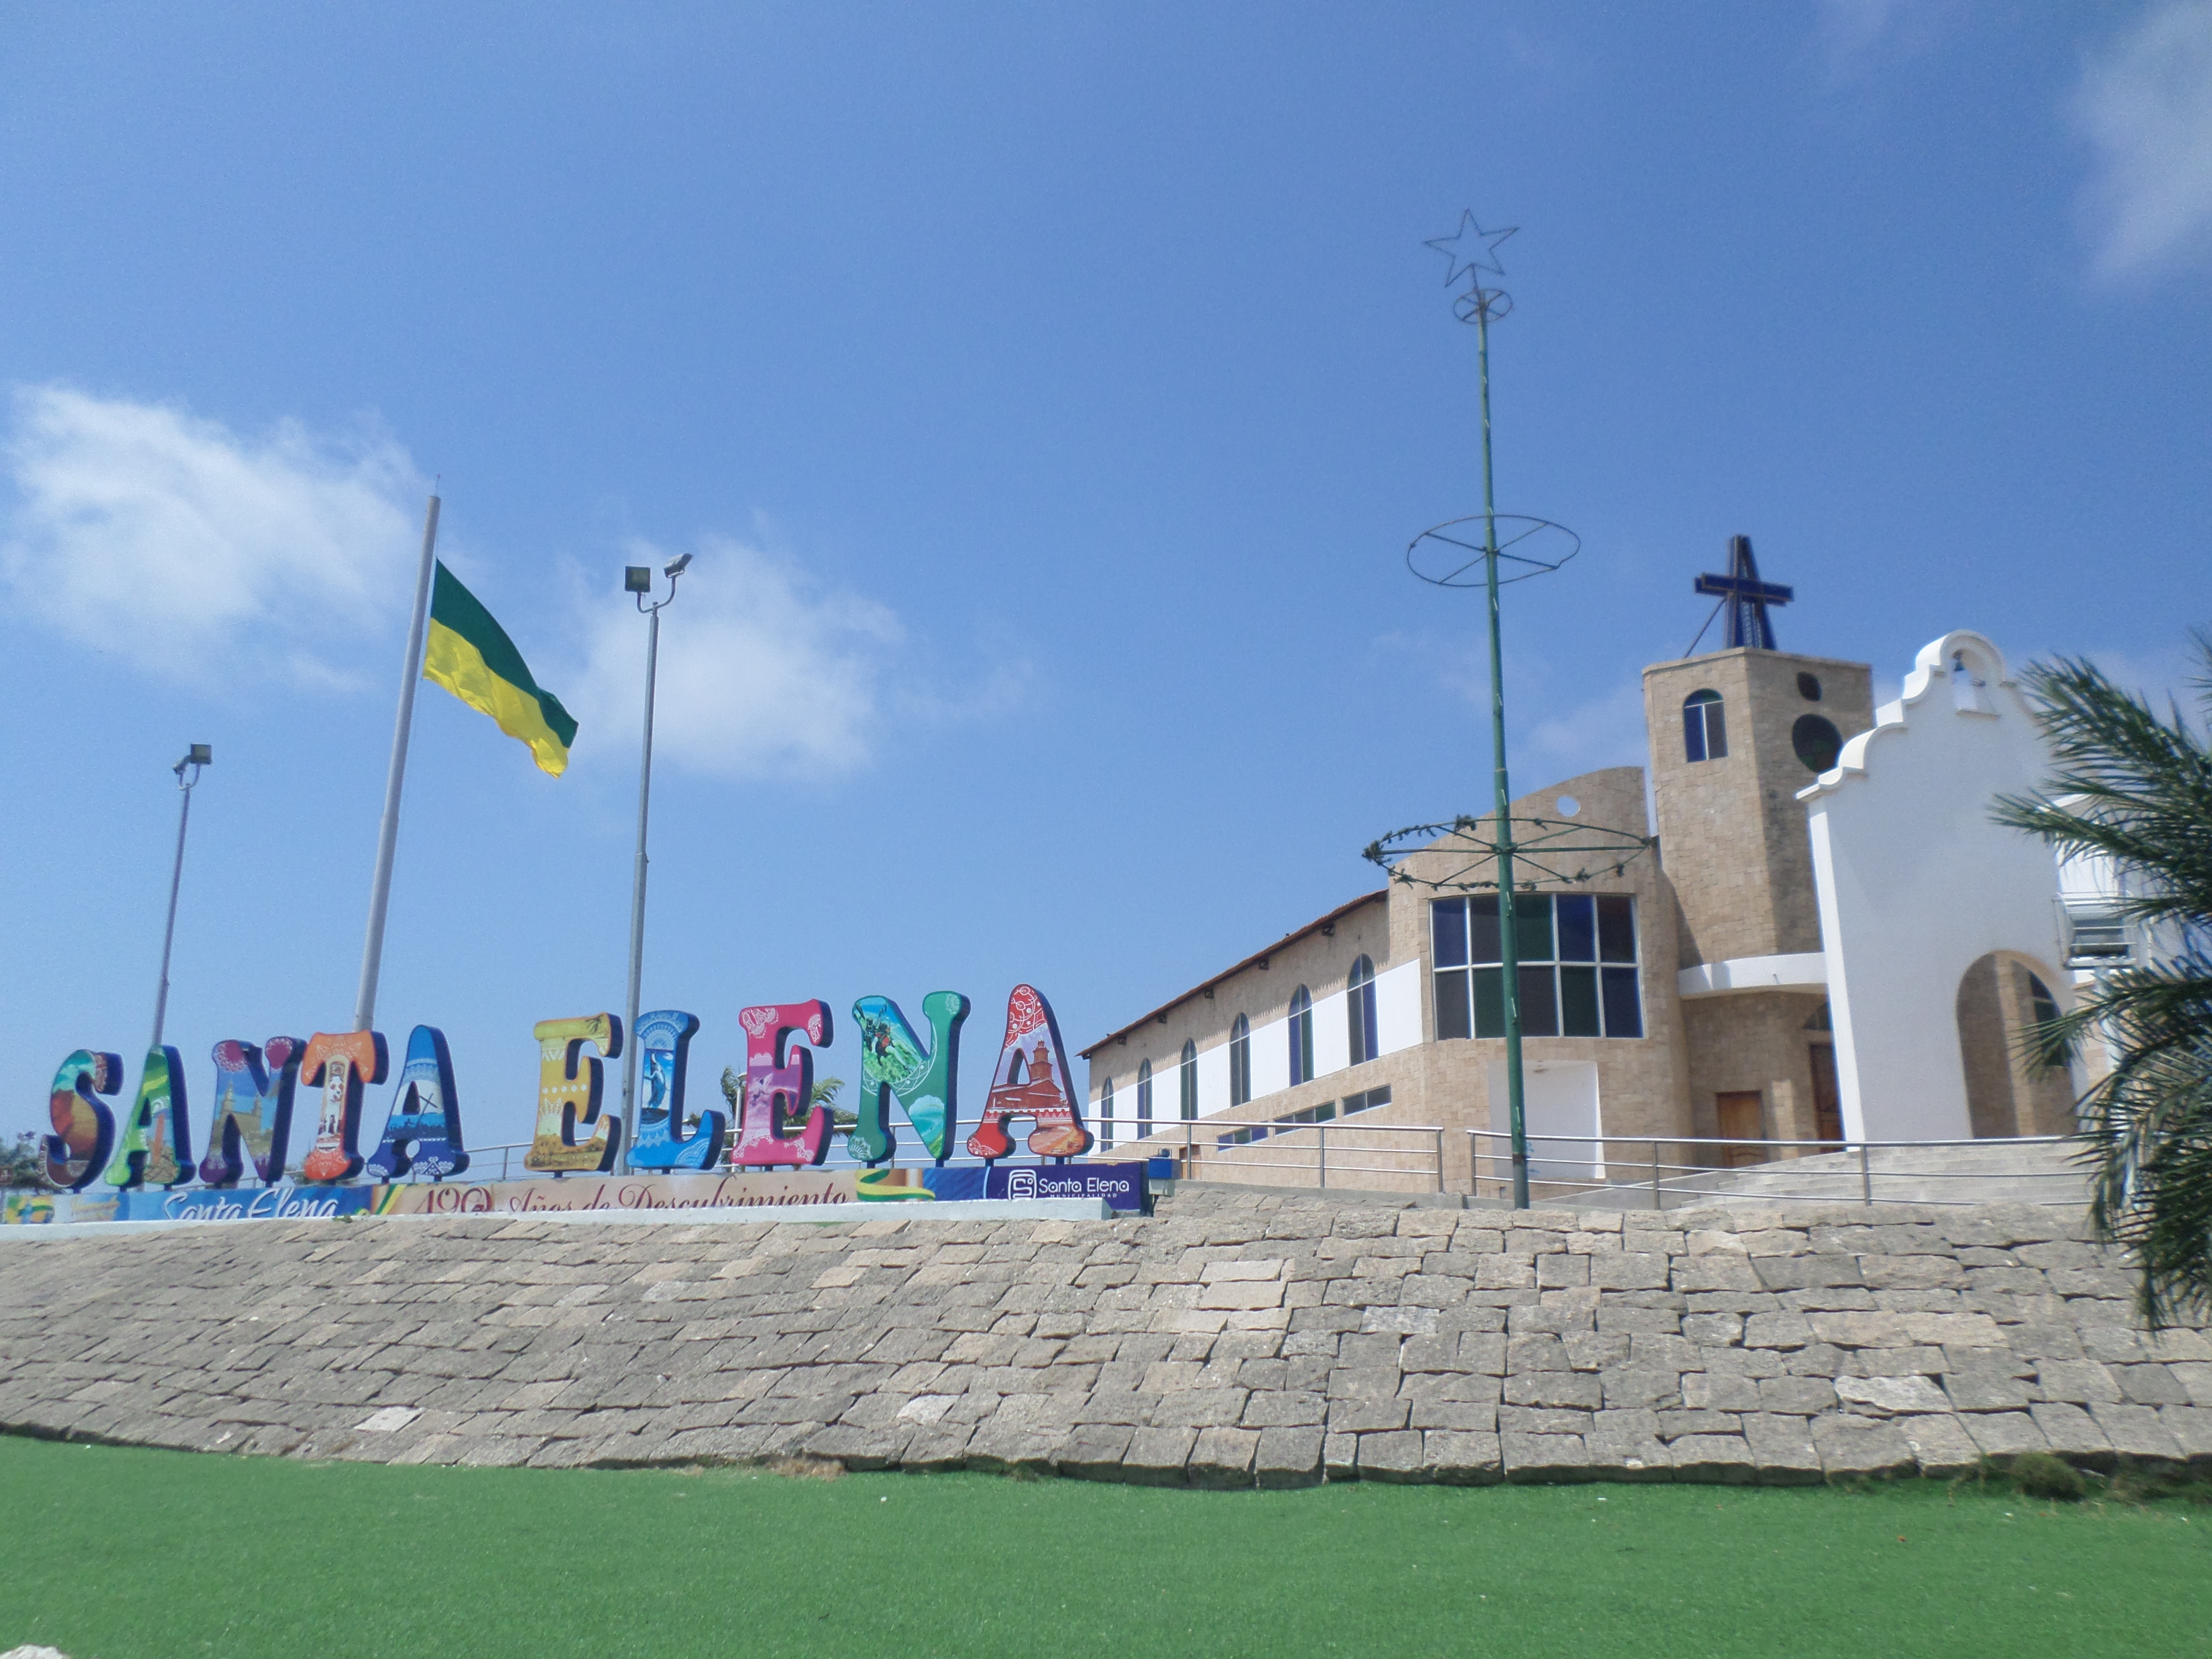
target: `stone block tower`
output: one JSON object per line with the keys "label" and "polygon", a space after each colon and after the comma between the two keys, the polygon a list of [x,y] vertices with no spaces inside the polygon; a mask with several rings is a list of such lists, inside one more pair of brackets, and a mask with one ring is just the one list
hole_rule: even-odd
{"label": "stone block tower", "polygon": [[1868,665],[1741,647],[1647,667],[1643,674],[1656,809],[1663,860],[1678,894],[1683,966],[1820,951],[1821,945],[1805,811],[1796,794],[1832,765],[1841,743],[1873,725],[1870,671]]}
{"label": "stone block tower", "polygon": [[1693,1134],[1703,1137],[1815,1140],[1840,1135],[1831,1037],[1826,1030],[1825,968],[1806,811],[1796,794],[1834,764],[1841,743],[1874,724],[1869,665],[1776,650],[1765,607],[1788,602],[1790,590],[1759,581],[1747,538],[1734,542],[1731,574],[1699,578],[1699,592],[1719,594],[1730,611],[1728,646],[1718,651],[1646,667],[1644,685],[1660,858],[1675,902]]}

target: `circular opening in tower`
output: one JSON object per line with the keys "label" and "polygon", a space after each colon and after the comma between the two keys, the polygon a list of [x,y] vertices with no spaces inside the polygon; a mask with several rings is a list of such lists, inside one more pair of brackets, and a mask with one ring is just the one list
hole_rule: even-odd
{"label": "circular opening in tower", "polygon": [[1796,684],[1802,696],[1808,702],[1820,702],[1823,694],[1820,682],[1814,675],[1807,672],[1800,672],[1796,677]]}
{"label": "circular opening in tower", "polygon": [[1844,740],[1834,724],[1820,715],[1809,714],[1800,717],[1792,726],[1792,749],[1799,759],[1814,773],[1824,773],[1834,767]]}

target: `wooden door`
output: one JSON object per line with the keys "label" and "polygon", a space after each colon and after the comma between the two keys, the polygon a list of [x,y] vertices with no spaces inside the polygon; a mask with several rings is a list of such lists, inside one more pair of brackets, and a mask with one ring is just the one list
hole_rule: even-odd
{"label": "wooden door", "polygon": [[[1758,1142],[1765,1139],[1763,1095],[1759,1091],[1720,1092],[1717,1097],[1718,1133],[1723,1139]],[[1720,1167],[1733,1168],[1765,1162],[1765,1148],[1754,1144],[1740,1147],[1726,1146],[1718,1149],[1722,1155],[1718,1160]]]}
{"label": "wooden door", "polygon": [[1833,1047],[1826,1043],[1812,1044],[1809,1051],[1816,1120],[1816,1137],[1823,1142],[1840,1143],[1843,1139],[1839,1089]]}

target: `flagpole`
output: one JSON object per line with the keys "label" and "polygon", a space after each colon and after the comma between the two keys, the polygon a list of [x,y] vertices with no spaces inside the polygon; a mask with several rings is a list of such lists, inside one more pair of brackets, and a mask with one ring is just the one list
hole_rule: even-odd
{"label": "flagpole", "polygon": [[373,1028],[380,970],[380,962],[416,684],[420,678],[441,499],[434,493],[428,497],[421,556],[373,882],[369,917],[353,1029],[365,1031]]}

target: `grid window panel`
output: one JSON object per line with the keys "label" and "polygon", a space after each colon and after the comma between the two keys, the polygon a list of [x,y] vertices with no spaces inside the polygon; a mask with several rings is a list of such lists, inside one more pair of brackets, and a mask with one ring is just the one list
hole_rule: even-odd
{"label": "grid window panel", "polygon": [[[1643,1036],[1633,903],[1630,895],[1516,894],[1514,907],[1522,1026],[1524,1036]],[[1432,939],[1450,944],[1455,962],[1439,957],[1432,974],[1437,1038],[1503,1036],[1505,1021],[1498,899],[1490,895],[1432,901]]]}
{"label": "grid window panel", "polygon": [[1593,966],[1562,965],[1559,969],[1559,1003],[1561,1035],[1573,1036],[1594,1036],[1604,1035],[1600,1010],[1598,969]]}
{"label": "grid window panel", "polygon": [[1597,960],[1597,934],[1595,899],[1591,895],[1559,895],[1555,901],[1558,933],[1558,957],[1563,962],[1592,962]]}
{"label": "grid window panel", "polygon": [[1638,961],[1632,899],[1627,895],[1597,896],[1596,902],[1600,959],[1605,962],[1633,964]]}
{"label": "grid window panel", "polygon": [[1436,1033],[1438,1039],[1463,1038],[1474,1035],[1470,1021],[1469,972],[1464,968],[1440,969],[1432,975],[1435,1005]]}
{"label": "grid window panel", "polygon": [[1493,967],[1474,970],[1473,974],[1476,1036],[1485,1037],[1501,1037],[1506,1033],[1502,969]]}
{"label": "grid window panel", "polygon": [[1469,962],[1467,931],[1467,904],[1462,899],[1437,900],[1432,905],[1432,954],[1434,965],[1439,969],[1462,967]]}
{"label": "grid window panel", "polygon": [[1606,1031],[1608,1036],[1618,1037],[1640,1037],[1643,1034],[1636,969],[1607,967],[1601,970]]}

